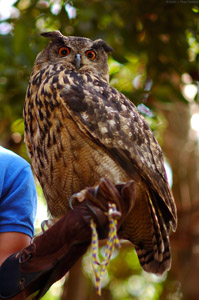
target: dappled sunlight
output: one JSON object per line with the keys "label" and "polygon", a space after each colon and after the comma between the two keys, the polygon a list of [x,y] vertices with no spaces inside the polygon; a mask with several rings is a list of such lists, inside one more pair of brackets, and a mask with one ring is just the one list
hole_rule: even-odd
{"label": "dappled sunlight", "polygon": [[191,122],[190,120],[191,124],[191,127],[194,131],[199,132],[199,113],[194,113],[191,117]]}

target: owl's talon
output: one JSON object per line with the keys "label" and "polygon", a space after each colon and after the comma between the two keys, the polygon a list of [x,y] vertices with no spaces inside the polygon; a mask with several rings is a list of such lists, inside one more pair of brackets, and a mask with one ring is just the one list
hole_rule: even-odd
{"label": "owl's talon", "polygon": [[106,181],[106,179],[105,178],[101,178],[99,184],[95,187],[94,192],[94,201],[97,197],[97,195],[100,188],[101,183]]}
{"label": "owl's talon", "polygon": [[74,197],[78,194],[74,194],[69,198],[68,202],[70,209],[72,209],[73,211],[74,207],[73,208]]}
{"label": "owl's talon", "polygon": [[68,201],[69,205],[70,208],[73,209],[74,209],[73,203],[75,202],[77,203],[81,203],[84,199],[84,195],[83,191],[76,193],[71,196]]}
{"label": "owl's talon", "polygon": [[99,190],[99,186],[97,186],[96,188],[95,186],[94,193],[94,201],[96,198]]}
{"label": "owl's talon", "polygon": [[[49,229],[54,223],[53,220],[49,219],[50,220],[43,220],[41,223],[41,228],[43,233],[45,233],[45,231]],[[48,229],[45,228],[46,226],[47,228]]]}

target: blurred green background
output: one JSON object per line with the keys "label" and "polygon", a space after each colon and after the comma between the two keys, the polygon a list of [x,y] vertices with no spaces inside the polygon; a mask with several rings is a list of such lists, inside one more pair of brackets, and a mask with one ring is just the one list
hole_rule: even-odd
{"label": "blurred green background", "polygon": [[[115,251],[113,259],[104,278],[102,296],[96,297],[89,251],[74,267],[68,275],[60,281],[52,286],[43,299],[48,300],[60,299],[75,300],[128,300],[132,299],[145,300],[160,299],[176,300],[180,299],[191,300],[199,300],[199,289],[198,285],[199,275],[199,99],[198,92],[199,82],[198,65],[199,47],[199,1],[179,0],[149,0],[106,0],[49,1],[29,0],[0,0],[0,144],[16,152],[28,160],[23,139],[24,128],[22,114],[24,99],[31,69],[37,54],[48,42],[39,35],[42,31],[59,30],[65,35],[85,36],[94,39],[102,38],[114,48],[113,55],[109,58],[110,76],[110,83],[127,96],[137,105],[139,110],[144,114],[162,147],[168,164],[168,169],[172,175],[171,180],[173,192],[177,203],[179,223],[177,232],[171,236],[173,261],[171,270],[162,277],[153,276],[142,271],[133,248],[127,243],[122,243],[121,251]],[[38,184],[39,208],[36,226],[37,230],[42,219],[46,217],[46,208],[41,189]],[[103,257],[103,245],[100,252]]]}

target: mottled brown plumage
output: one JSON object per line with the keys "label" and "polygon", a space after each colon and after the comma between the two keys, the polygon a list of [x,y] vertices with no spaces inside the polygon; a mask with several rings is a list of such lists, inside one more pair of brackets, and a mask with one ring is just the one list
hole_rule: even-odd
{"label": "mottled brown plumage", "polygon": [[89,186],[96,186],[101,178],[106,177],[114,183],[134,181],[136,199],[135,204],[122,225],[118,234],[122,238],[130,240],[135,246],[141,264],[146,271],[161,274],[170,267],[170,257],[169,232],[176,229],[176,210],[174,200],[168,184],[164,167],[162,151],[152,132],[144,119],[139,113],[133,103],[129,101],[126,97],[109,85],[107,54],[113,49],[101,40],[93,41],[89,39],[76,37],[66,37],[57,31],[42,34],[51,40],[47,47],[38,55],[32,72],[27,92],[24,110],[25,130],[25,140],[34,170],[41,184],[52,216],[59,217],[66,213],[68,209],[68,199],[74,194]]}

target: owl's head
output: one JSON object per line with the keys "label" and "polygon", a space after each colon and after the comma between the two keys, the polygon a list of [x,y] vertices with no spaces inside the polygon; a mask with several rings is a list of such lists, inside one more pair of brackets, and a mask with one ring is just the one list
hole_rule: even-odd
{"label": "owl's head", "polygon": [[55,64],[59,63],[66,67],[67,71],[68,70],[76,71],[82,73],[88,73],[96,75],[102,79],[109,81],[109,73],[107,60],[107,56],[113,49],[104,41],[100,39],[93,41],[90,39],[82,37],[68,36],[64,36],[58,31],[49,32],[43,33],[41,35],[51,40],[47,47],[37,56],[35,64],[37,65],[48,64]]}

